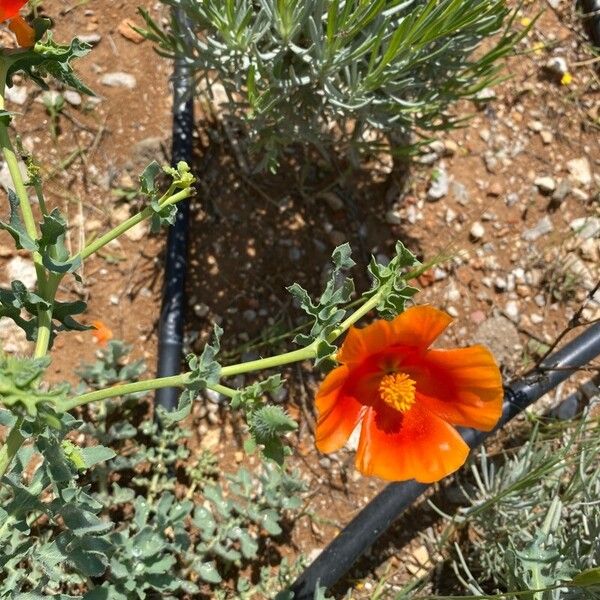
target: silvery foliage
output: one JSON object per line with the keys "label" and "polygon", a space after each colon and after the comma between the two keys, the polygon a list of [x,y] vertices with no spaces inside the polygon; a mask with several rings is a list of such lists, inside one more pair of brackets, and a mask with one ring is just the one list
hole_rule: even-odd
{"label": "silvery foliage", "polygon": [[[482,450],[478,464],[472,464],[472,482],[463,486],[462,490],[469,499],[470,506],[460,509],[449,527],[436,540],[439,550],[450,549],[453,569],[460,587],[477,596],[504,591],[524,593],[522,597],[538,600],[590,600],[600,597],[598,568],[600,564],[600,511],[598,505],[600,494],[600,422],[588,416],[575,426],[556,422],[546,427],[535,427],[529,440],[514,452],[506,452],[494,459]],[[448,544],[457,529],[465,531],[460,543]],[[546,588],[555,588],[542,593],[527,592]]]}
{"label": "silvery foliage", "polygon": [[[397,140],[404,144],[414,129],[430,131],[452,126],[453,119],[444,112],[448,105],[462,97],[472,97],[495,80],[501,61],[510,51],[520,34],[503,28],[509,15],[505,0],[233,0],[162,0],[167,5],[183,9],[189,20],[183,26],[174,19],[166,31],[144,12],[148,35],[167,56],[182,58],[197,74],[198,90],[212,98],[222,115],[246,134],[248,140],[263,160],[259,167],[275,167],[282,149],[294,143],[310,144],[325,152],[333,146],[355,158],[364,150],[391,143],[399,151]],[[499,32],[493,43],[482,50],[479,43]]]}
{"label": "silvery foliage", "polygon": [[[56,599],[119,600],[158,597],[169,599],[198,594],[207,585],[217,599],[231,597],[248,599],[273,595],[297,575],[296,568],[285,564],[278,572],[264,566],[258,584],[245,579],[243,568],[260,559],[259,546],[280,535],[285,520],[300,508],[303,485],[298,478],[270,464],[259,464],[253,473],[243,467],[228,475],[219,472],[214,455],[207,451],[191,452],[182,440],[190,434],[180,428],[161,428],[146,417],[148,407],[137,393],[94,407],[86,424],[66,414],[47,421],[41,419],[30,444],[23,446],[0,486],[0,598]],[[145,370],[144,362],[128,360],[129,348],[120,341],[111,341],[105,350],[99,352],[97,363],[81,368],[82,391],[137,380]],[[0,425],[12,426],[16,419],[8,410],[0,410]],[[224,577],[236,582],[236,591],[227,596]],[[93,443],[81,444],[85,437]]]}

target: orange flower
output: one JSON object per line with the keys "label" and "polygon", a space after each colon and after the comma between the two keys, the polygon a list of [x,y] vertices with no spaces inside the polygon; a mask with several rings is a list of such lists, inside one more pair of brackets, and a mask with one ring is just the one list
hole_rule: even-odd
{"label": "orange flower", "polygon": [[91,332],[97,343],[101,346],[105,346],[113,337],[113,333],[111,329],[105,324],[100,320],[95,320],[90,323],[96,329]]}
{"label": "orange flower", "polygon": [[339,367],[330,372],[317,392],[316,405],[319,414],[316,433],[316,446],[322,452],[334,452],[341,448],[359,423],[361,428],[355,466],[364,474],[394,481],[413,479],[426,483],[437,481],[458,469],[466,460],[469,449],[453,425],[471,427],[486,431],[493,429],[502,412],[503,389],[499,370],[491,353],[483,346],[446,350],[428,349],[452,320],[449,315],[430,306],[419,306],[407,310],[392,321],[379,320],[363,329],[351,328],[338,353]]}
{"label": "orange flower", "polygon": [[9,29],[16,35],[19,46],[24,47],[32,47],[35,43],[35,31],[19,14],[20,9],[27,3],[27,0],[0,0],[0,23],[9,20]]}

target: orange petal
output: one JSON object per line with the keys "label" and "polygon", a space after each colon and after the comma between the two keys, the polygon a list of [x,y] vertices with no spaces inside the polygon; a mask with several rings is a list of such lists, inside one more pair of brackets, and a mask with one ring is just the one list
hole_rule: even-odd
{"label": "orange petal", "polygon": [[94,337],[99,345],[104,346],[113,338],[113,333],[111,329],[100,320],[95,320],[90,323],[95,328],[92,332],[93,337]]}
{"label": "orange petal", "polygon": [[426,305],[409,308],[391,321],[379,320],[362,329],[351,328],[348,333],[338,353],[338,360],[344,364],[354,364],[362,362],[368,357],[378,353],[391,346],[407,346],[419,348],[423,350],[427,349],[452,321],[451,317],[442,311]]}
{"label": "orange petal", "polygon": [[458,469],[465,462],[470,449],[454,428],[440,418],[416,404],[411,410],[404,414],[399,429],[384,431],[378,422],[377,413],[374,409],[368,409],[363,419],[361,434],[356,456],[356,468],[366,475],[372,475],[390,481],[399,481],[413,479],[425,483],[437,481]]}
{"label": "orange petal", "polygon": [[430,350],[423,359],[426,371],[418,376],[417,392],[418,399],[426,408],[451,424],[470,427],[485,431],[493,429],[502,414],[503,389],[500,371],[491,352],[483,346],[478,345],[466,348],[450,350]]}
{"label": "orange petal", "polygon": [[31,47],[35,45],[35,31],[21,16],[15,16],[10,22],[8,27],[16,35],[18,46],[25,48]]}
{"label": "orange petal", "polygon": [[10,19],[18,15],[20,10],[27,2],[27,0],[0,0],[0,22]]}
{"label": "orange petal", "polygon": [[318,390],[315,402],[318,413],[318,418],[316,430],[316,445],[320,452],[333,452],[339,450],[346,442],[359,421],[362,406],[354,397],[344,393],[344,385],[348,379],[349,369],[344,365],[331,371]]}

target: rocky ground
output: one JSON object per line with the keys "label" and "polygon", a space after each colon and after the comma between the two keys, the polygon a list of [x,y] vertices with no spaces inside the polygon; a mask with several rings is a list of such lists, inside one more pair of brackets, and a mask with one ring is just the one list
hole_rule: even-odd
{"label": "rocky ground", "polygon": [[[385,157],[363,169],[351,194],[343,184],[330,186],[326,192],[308,193],[280,175],[272,179],[242,175],[225,139],[215,153],[207,149],[216,125],[208,119],[204,103],[198,103],[198,162],[201,187],[195,202],[190,261],[188,340],[191,348],[199,349],[215,321],[224,325],[227,358],[252,358],[262,353],[261,339],[276,337],[283,346],[292,347],[284,334],[302,320],[283,287],[297,280],[314,293],[319,289],[328,256],[336,245],[349,240],[361,271],[371,253],[388,257],[397,238],[425,259],[440,256],[438,264],[419,279],[419,300],[445,308],[457,321],[442,343],[462,345],[479,341],[492,347],[508,380],[527,370],[578,314],[583,324],[600,319],[600,157],[598,145],[600,90],[596,60],[569,1],[527,3],[515,26],[525,27],[541,8],[545,11],[507,65],[508,79],[483,93],[478,103],[462,103],[454,109],[460,115],[473,114],[466,126],[434,141],[414,158],[408,179]],[[141,3],[159,20],[167,13],[153,2],[125,0],[117,3],[59,4],[56,38],[64,40],[77,33],[95,46],[91,55],[78,63],[81,76],[98,94],[91,99],[61,88],[42,93],[23,80],[8,92],[8,109],[22,114],[16,121],[25,147],[35,153],[45,172],[50,202],[65,211],[72,224],[69,243],[75,249],[132,213],[138,204],[134,191],[137,174],[152,158],[165,159],[170,143],[170,65],[128,27],[129,21],[141,24],[135,8]],[[164,238],[151,236],[143,225],[86,265],[82,285],[68,284],[60,294],[78,296],[89,302],[89,320],[100,318],[121,338],[134,345],[135,353],[154,365]],[[288,370],[292,385],[280,399],[302,423],[294,461],[311,489],[304,509],[317,517],[300,519],[294,534],[295,550],[314,557],[353,514],[381,488],[380,483],[365,480],[353,470],[351,452],[325,457],[317,455],[312,444],[312,397],[319,378],[307,365]],[[223,468],[246,459],[232,440],[238,424],[219,404],[219,398],[209,397],[196,411],[193,424],[198,436],[189,443],[213,449],[221,456]],[[54,378],[69,378],[82,360],[90,360],[95,350],[89,332],[57,340]],[[8,235],[0,231],[0,279],[34,285],[33,267],[25,255],[14,251]],[[7,319],[0,320],[0,338],[4,352],[26,352],[28,345]],[[398,558],[398,548],[389,551],[399,576],[390,580],[390,590],[412,573]],[[0,169],[0,186],[9,187],[7,167]],[[575,387],[572,383],[549,398],[553,402]],[[374,585],[367,575],[363,586],[365,599]],[[597,389],[587,386],[582,401]],[[369,282],[359,274],[357,283],[365,287]],[[593,376],[586,370],[578,380]]]}

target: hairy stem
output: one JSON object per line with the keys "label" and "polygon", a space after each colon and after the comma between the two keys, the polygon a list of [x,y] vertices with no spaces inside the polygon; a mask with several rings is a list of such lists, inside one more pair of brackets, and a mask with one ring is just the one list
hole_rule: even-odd
{"label": "hairy stem", "polygon": [[[83,248],[79,255],[83,261],[109,243],[140,223],[152,216],[153,210],[150,206],[135,215],[134,215],[105,234],[92,242]],[[169,206],[185,199],[191,196],[193,192],[192,188],[187,188],[177,193],[167,197],[160,205],[162,207]]]}

